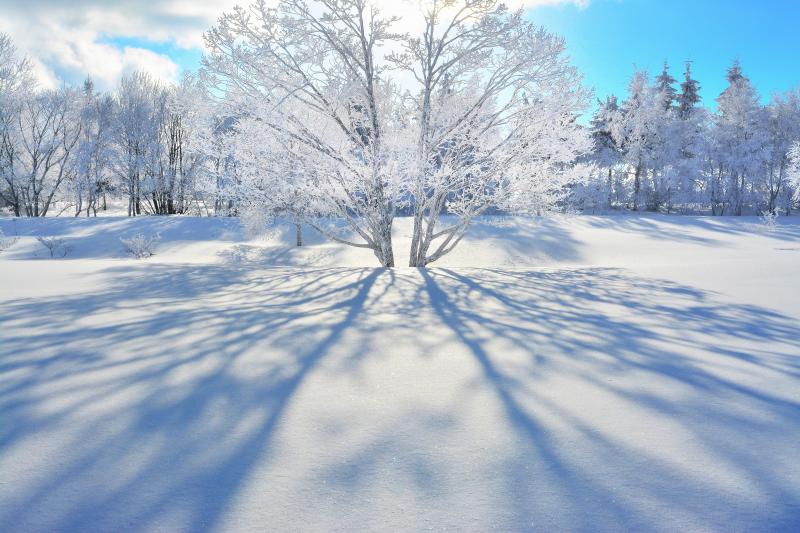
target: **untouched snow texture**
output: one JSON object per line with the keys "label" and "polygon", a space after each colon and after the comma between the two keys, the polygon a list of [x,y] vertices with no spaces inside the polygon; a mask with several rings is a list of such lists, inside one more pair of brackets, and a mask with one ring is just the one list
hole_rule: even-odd
{"label": "untouched snow texture", "polygon": [[[291,249],[292,227],[276,228],[268,239],[244,240],[235,220],[187,218],[0,220],[4,233],[23,237],[0,255],[0,531],[798,531],[800,516],[800,224],[785,218],[774,233],[761,232],[755,219],[655,217],[580,217],[547,221],[515,220],[476,225],[458,251],[431,270],[376,269],[368,252],[325,243],[307,234],[312,246]],[[125,260],[119,238],[158,232],[163,236],[153,259]],[[63,235],[75,249],[65,259],[49,260],[33,235]],[[398,221],[398,246],[406,247],[407,220]]]}

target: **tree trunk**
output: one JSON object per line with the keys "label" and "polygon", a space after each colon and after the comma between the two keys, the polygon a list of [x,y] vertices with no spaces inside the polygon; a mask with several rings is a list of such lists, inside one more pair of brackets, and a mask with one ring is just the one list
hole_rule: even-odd
{"label": "tree trunk", "polygon": [[385,227],[379,243],[381,248],[380,253],[378,257],[383,267],[392,268],[395,266],[395,262],[393,252],[391,233],[391,224],[387,227]]}
{"label": "tree trunk", "polygon": [[134,211],[137,216],[141,214],[141,209],[140,186],[140,181],[139,176],[136,176],[136,179],[134,187]]}
{"label": "tree trunk", "polygon": [[297,223],[295,225],[296,247],[303,247],[302,228],[301,224]]}

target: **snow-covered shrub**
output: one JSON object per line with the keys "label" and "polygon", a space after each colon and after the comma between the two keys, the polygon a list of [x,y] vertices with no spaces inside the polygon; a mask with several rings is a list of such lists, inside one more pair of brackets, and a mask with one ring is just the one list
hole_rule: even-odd
{"label": "snow-covered shrub", "polygon": [[0,229],[0,252],[1,252],[9,248],[17,241],[17,237],[6,237],[3,231]]}
{"label": "snow-covered shrub", "polygon": [[244,205],[241,210],[240,219],[245,237],[249,239],[263,238],[269,236],[267,228],[275,223],[266,209],[258,205]]}
{"label": "snow-covered shrub", "polygon": [[778,216],[779,216],[776,210],[775,212],[764,211],[761,216],[761,220],[762,226],[765,231],[771,232],[775,230],[777,226]]}
{"label": "snow-covered shrub", "polygon": [[57,237],[45,236],[37,236],[36,238],[38,242],[48,250],[51,258],[60,257],[65,257],[73,248],[67,244],[65,239]]}
{"label": "snow-covered shrub", "polygon": [[153,250],[155,244],[160,240],[160,234],[148,237],[140,233],[129,239],[119,238],[125,248],[126,251],[137,259],[147,258],[155,254]]}

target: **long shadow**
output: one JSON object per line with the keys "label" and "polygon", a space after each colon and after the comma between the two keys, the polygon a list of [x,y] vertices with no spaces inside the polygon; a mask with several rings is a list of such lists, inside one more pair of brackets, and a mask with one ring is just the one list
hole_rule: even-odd
{"label": "long shadow", "polygon": [[[561,484],[576,495],[596,490],[600,487],[587,488],[591,481],[581,476],[567,465],[559,456],[556,447],[546,428],[539,423],[534,415],[523,408],[513,396],[513,380],[507,378],[495,365],[492,357],[475,334],[475,323],[470,323],[470,316],[474,319],[479,318],[464,307],[455,304],[448,294],[435,280],[434,276],[423,268],[421,272],[432,308],[442,321],[470,351],[478,362],[486,379],[494,388],[509,421],[516,430],[527,437],[527,442],[535,447],[538,457],[551,467]],[[529,495],[525,480],[512,474],[509,478],[511,486],[509,492],[518,515],[516,523],[524,523],[529,510],[527,506],[531,503],[515,496]],[[621,523],[626,512],[612,498],[604,502],[605,510],[611,510]],[[585,528],[592,524],[585,515],[580,527]],[[473,287],[477,287],[471,280],[467,282]]]}
{"label": "long shadow", "polygon": [[[586,221],[592,227],[639,234],[656,239],[720,246],[723,242],[714,236],[743,236],[763,233],[771,238],[789,242],[800,242],[800,219],[796,217],[784,217],[773,230],[766,232],[758,217],[726,217],[648,214],[634,214],[586,217]],[[691,229],[699,230],[703,235],[691,234]]]}
{"label": "long shadow", "polygon": [[476,219],[470,226],[467,233],[468,239],[475,241],[492,240],[491,247],[500,247],[512,255],[516,253],[539,260],[566,262],[575,262],[582,259],[581,249],[582,243],[564,225],[563,221],[545,217],[530,217],[489,216]]}
{"label": "long shadow", "polygon": [[[17,259],[48,258],[47,250],[30,238],[38,236],[62,237],[71,250],[62,260],[126,258],[127,254],[119,238],[130,238],[139,232],[149,237],[160,234],[164,243],[191,242],[208,241],[233,242],[241,238],[240,220],[233,218],[219,218],[172,216],[143,216],[134,218],[123,217],[73,218],[62,217],[54,218],[0,218],[0,229],[9,237],[28,237],[28,243],[19,242],[4,252],[0,258],[12,260]],[[156,243],[155,250],[158,254],[163,247]]]}
{"label": "long shadow", "polygon": [[[371,289],[386,272],[380,269],[319,271],[312,276],[289,270],[254,275],[244,270],[210,267],[178,269],[150,266],[146,269],[113,268],[114,287],[102,292],[42,301],[16,300],[0,307],[0,371],[7,378],[0,386],[0,453],[18,452],[28,439],[72,423],[73,416],[94,405],[107,405],[102,413],[87,420],[76,418],[82,430],[57,446],[61,453],[37,486],[0,505],[0,531],[12,531],[31,521],[31,512],[39,513],[39,525],[22,528],[56,531],[115,530],[147,530],[166,514],[181,512],[183,531],[212,531],[257,465],[269,461],[271,439],[297,389],[351,327],[368,304]],[[105,323],[78,326],[82,316],[108,317]],[[91,479],[105,479],[109,485],[99,488]],[[69,500],[68,508],[60,508],[53,502]],[[201,297],[206,307],[192,304]]]}
{"label": "long shadow", "polygon": [[[520,531],[716,530],[796,531],[800,526],[800,463],[795,446],[800,439],[800,325],[796,319],[762,307],[720,301],[713,293],[668,281],[642,278],[614,268],[543,271],[467,269],[394,270],[277,268],[266,271],[236,266],[170,266],[152,264],[108,269],[89,280],[93,292],[55,298],[0,301],[0,483],[0,515],[0,531],[81,531],[220,530],[243,497],[273,502],[273,494],[254,493],[250,481],[267,493],[289,476],[295,505],[263,511],[293,516],[295,529],[323,530],[315,513],[341,513],[346,529],[369,529],[370,496],[389,487],[399,495],[418,494],[419,506],[406,514],[436,510],[440,518],[457,502],[463,514],[425,525],[450,529]],[[280,430],[297,423],[293,406],[314,409],[304,391],[325,394],[316,378],[344,377],[345,384],[366,365],[384,365],[387,375],[424,383],[405,405],[375,405],[373,374],[365,373],[363,386],[334,410],[318,409],[313,423],[334,427],[328,437],[335,451],[315,455],[309,468],[288,469],[282,446],[323,442],[321,435],[288,435]],[[434,388],[448,388],[447,401],[429,401]],[[440,369],[444,375],[415,373],[414,366]],[[382,529],[416,529],[400,519]],[[359,420],[360,408],[376,424],[366,428]],[[331,512],[329,494],[341,497]],[[496,433],[509,444],[497,447]]]}
{"label": "long shadow", "polygon": [[[778,450],[785,461],[800,433],[800,397],[793,393],[800,389],[800,326],[794,319],[754,306],[715,303],[709,293],[668,282],[637,278],[611,268],[550,272],[492,271],[420,270],[427,298],[435,314],[477,361],[487,385],[494,390],[508,421],[522,439],[518,458],[506,472],[496,472],[507,479],[509,505],[520,530],[542,530],[558,516],[557,523],[572,530],[659,530],[674,515],[690,516],[687,526],[704,529],[757,528],[763,531],[794,531],[800,526],[800,484],[788,472],[800,467],[800,455],[776,465],[763,447]],[[624,404],[650,410],[653,420],[674,422],[710,451],[716,465],[710,465],[706,480],[682,475],[671,461],[681,460],[680,453],[654,448],[652,456],[634,447],[623,436],[603,431],[620,414],[597,420],[573,410],[545,385],[552,377],[575,379],[588,391],[602,390]],[[746,477],[759,497],[768,500],[761,508],[708,481],[719,475],[719,464]],[[778,377],[783,385],[775,389],[751,384],[728,371],[728,366]],[[575,445],[552,429],[552,418],[564,420],[579,437],[584,455],[574,458]],[[559,492],[558,505],[550,508],[540,502],[536,491]],[[512,350],[496,348],[498,339],[527,357],[526,363],[505,355]],[[531,479],[518,474],[539,465],[546,479]],[[651,391],[636,382],[656,384]]]}

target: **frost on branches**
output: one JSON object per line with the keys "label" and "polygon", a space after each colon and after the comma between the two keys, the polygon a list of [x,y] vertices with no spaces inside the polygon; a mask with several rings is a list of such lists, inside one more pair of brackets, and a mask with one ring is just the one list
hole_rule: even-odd
{"label": "frost on branches", "polygon": [[[275,7],[262,0],[223,16],[205,38],[210,53],[204,60],[204,78],[221,96],[235,123],[228,137],[239,201],[257,202],[274,213],[285,213],[309,223],[334,240],[371,249],[383,266],[395,266],[391,229],[395,214],[404,209],[415,216],[409,265],[424,267],[456,247],[474,217],[493,207],[516,212],[541,212],[558,203],[567,183],[574,179],[576,158],[591,149],[590,136],[575,122],[589,98],[564,52],[564,40],[533,26],[495,0],[441,1],[426,2],[418,14],[418,35],[401,35],[392,30],[397,17],[366,0],[281,1]],[[343,222],[334,226],[320,221],[333,218]],[[454,215],[443,224],[442,214]]]}
{"label": "frost on branches", "polygon": [[[503,5],[493,1],[443,2],[428,3],[421,35],[404,39],[400,44],[403,51],[389,55],[388,61],[414,78],[412,118],[418,145],[408,154],[410,171],[404,181],[413,204],[414,224],[409,266],[425,266],[452,250],[462,238],[472,218],[494,207],[517,212],[540,212],[555,204],[577,157],[591,149],[590,138],[575,121],[587,103],[588,93],[580,86],[580,78],[564,53],[564,41],[522,19],[521,12],[509,12]],[[456,215],[455,222],[440,229],[440,216],[446,212]]]}
{"label": "frost on branches", "polygon": [[788,171],[790,183],[794,192],[795,201],[800,201],[800,141],[793,144],[789,152],[789,173]]}
{"label": "frost on branches", "polygon": [[[312,6],[300,1],[286,1],[273,8],[262,0],[245,9],[239,7],[221,18],[218,25],[205,35],[210,55],[203,61],[208,82],[226,97],[232,115],[237,116],[233,144],[237,185],[246,201],[263,201],[267,207],[301,217],[331,238],[344,243],[372,249],[382,266],[395,266],[390,231],[400,195],[398,170],[391,146],[394,129],[401,128],[404,114],[395,109],[400,101],[385,65],[378,60],[378,49],[397,37],[388,30],[395,19],[385,17],[362,2],[327,2]],[[316,221],[323,217],[339,217],[359,240],[349,240],[344,233]]]}
{"label": "frost on branches", "polygon": [[585,190],[576,187],[572,202],[582,208],[645,209],[655,212],[709,213],[713,215],[751,215],[766,211],[774,215],[779,208],[788,216],[797,200],[796,185],[790,178],[789,150],[794,142],[800,141],[800,91],[794,89],[774,95],[768,105],[762,105],[760,95],[735,61],[727,73],[727,86],[716,100],[717,108],[714,113],[700,105],[699,82],[692,77],[691,64],[687,63],[679,93],[667,64],[652,84],[646,71],[634,72],[629,85],[627,99],[619,103],[614,95],[601,102],[590,125],[596,148],[590,158],[599,172],[590,176],[589,185]]}

